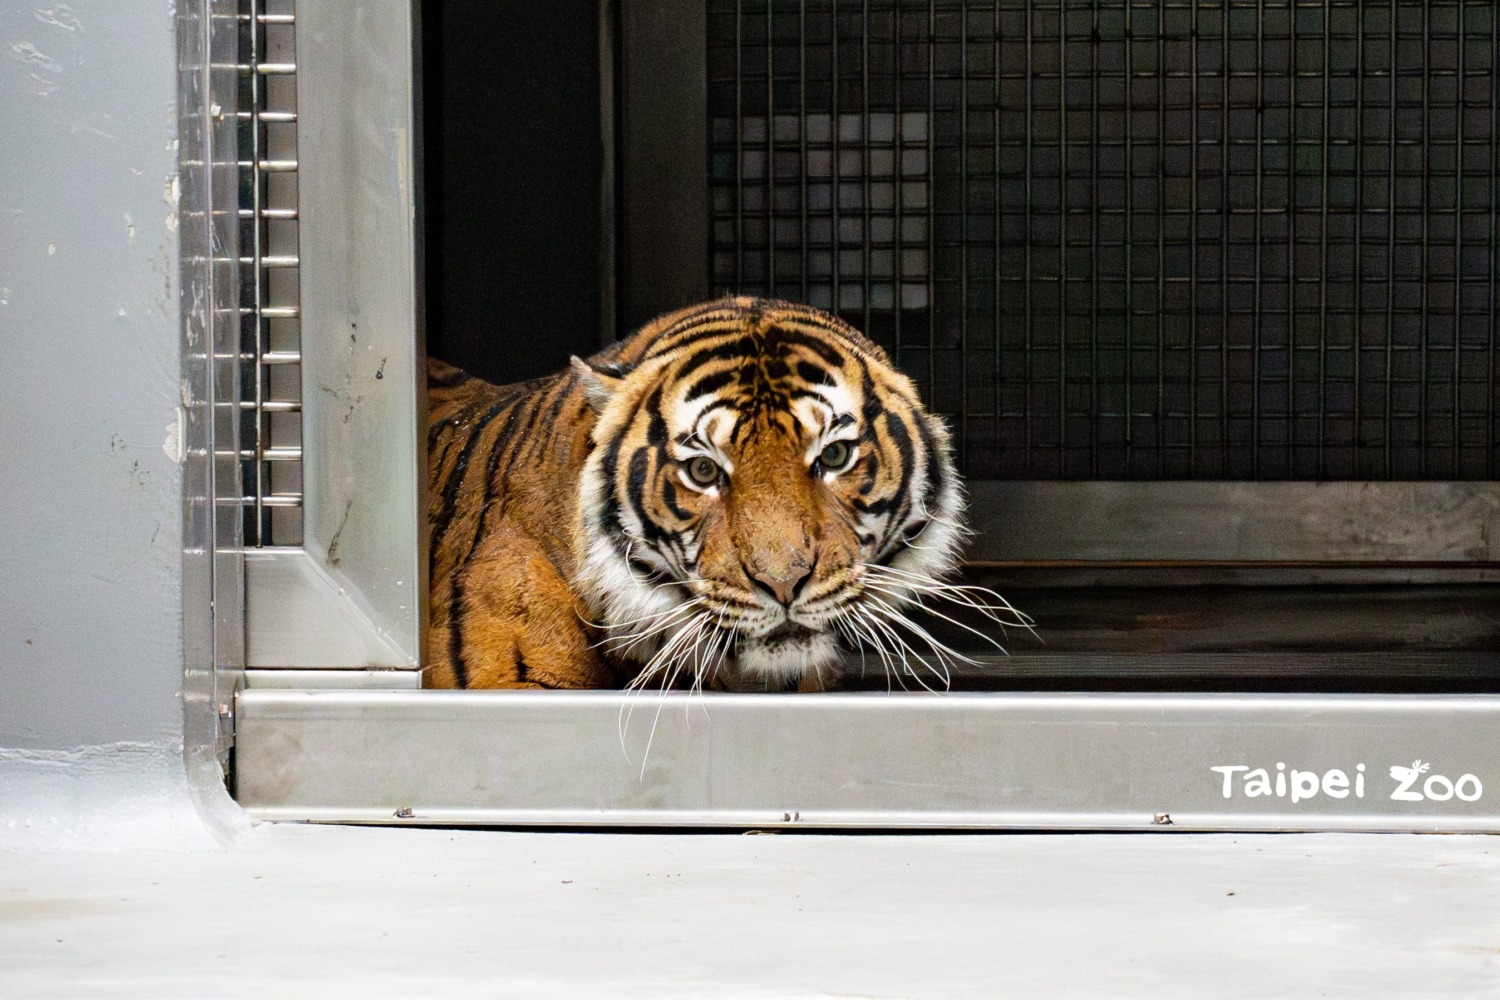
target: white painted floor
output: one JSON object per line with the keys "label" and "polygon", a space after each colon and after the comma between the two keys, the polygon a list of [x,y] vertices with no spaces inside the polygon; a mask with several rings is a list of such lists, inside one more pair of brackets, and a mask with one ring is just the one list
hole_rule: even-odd
{"label": "white painted floor", "polygon": [[925,836],[564,834],[261,825],[227,849],[0,851],[0,997],[961,997],[1500,997],[1500,841],[1477,836],[1339,835],[1019,835]]}

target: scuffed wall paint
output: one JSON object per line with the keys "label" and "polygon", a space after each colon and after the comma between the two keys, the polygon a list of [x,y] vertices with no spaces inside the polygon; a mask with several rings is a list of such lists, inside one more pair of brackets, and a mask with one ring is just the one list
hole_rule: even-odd
{"label": "scuffed wall paint", "polygon": [[[54,752],[85,745],[181,747],[180,466],[163,449],[163,427],[177,420],[179,373],[177,206],[176,22],[169,3],[20,3],[0,1],[0,351],[0,748]],[[28,771],[13,754],[0,769],[0,785]]]}

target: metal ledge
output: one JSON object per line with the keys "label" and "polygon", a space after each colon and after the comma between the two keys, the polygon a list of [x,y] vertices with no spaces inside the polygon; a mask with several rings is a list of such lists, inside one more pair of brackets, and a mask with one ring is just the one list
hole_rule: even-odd
{"label": "metal ledge", "polygon": [[1500,568],[1500,484],[1489,482],[1135,482],[971,481],[968,519],[978,535],[969,557],[974,564],[1081,566],[1140,564],[1143,568],[1185,562],[1197,567],[1279,565],[1287,577],[1299,570],[1313,582],[1324,569],[1350,569],[1362,564],[1420,568]]}
{"label": "metal ledge", "polygon": [[[656,695],[629,697],[619,693],[251,690],[238,698],[237,798],[259,819],[405,824],[986,829],[1500,831],[1500,696],[982,694]],[[1238,771],[1226,798],[1220,765],[1265,768],[1274,780],[1279,767],[1317,777],[1318,792],[1293,803],[1289,794],[1247,797]],[[1428,763],[1415,788],[1430,780],[1439,795],[1458,782],[1478,799],[1399,801],[1389,769]],[[1340,788],[1335,768],[1350,782],[1345,798],[1332,797]],[[1352,794],[1362,773],[1365,795]]]}

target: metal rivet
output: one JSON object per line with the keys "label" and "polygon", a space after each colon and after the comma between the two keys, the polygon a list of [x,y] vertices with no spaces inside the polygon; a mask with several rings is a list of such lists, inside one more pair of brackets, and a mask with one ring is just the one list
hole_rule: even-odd
{"label": "metal rivet", "polygon": [[413,818],[414,814],[413,810],[409,807],[404,806],[397,809],[394,814],[396,818],[405,819]]}

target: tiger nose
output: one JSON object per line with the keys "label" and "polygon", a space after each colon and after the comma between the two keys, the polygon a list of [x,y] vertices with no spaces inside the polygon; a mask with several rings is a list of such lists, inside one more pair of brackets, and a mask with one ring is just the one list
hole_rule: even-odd
{"label": "tiger nose", "polygon": [[789,606],[795,600],[811,573],[811,567],[795,563],[787,569],[784,574],[779,575],[766,571],[758,571],[751,574],[754,581],[759,588],[767,592],[784,606]]}

